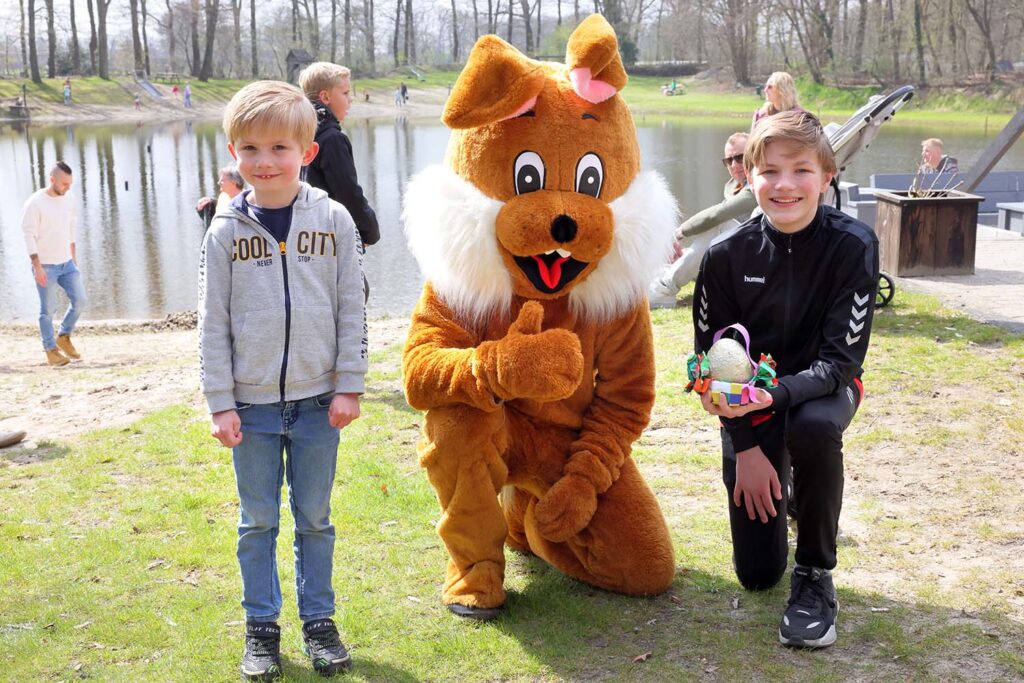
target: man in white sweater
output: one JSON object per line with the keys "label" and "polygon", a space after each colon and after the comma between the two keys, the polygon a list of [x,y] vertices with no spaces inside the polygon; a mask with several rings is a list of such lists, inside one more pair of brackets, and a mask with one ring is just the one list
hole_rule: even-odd
{"label": "man in white sweater", "polygon": [[[49,186],[32,194],[24,205],[22,227],[40,299],[39,325],[44,349],[49,365],[62,366],[81,357],[71,341],[71,334],[86,302],[86,298],[80,271],[77,266],[75,236],[76,204],[68,192],[72,184],[72,168],[59,160],[50,171]],[[55,305],[55,291],[58,286],[66,292],[70,303],[55,338],[51,315]]]}

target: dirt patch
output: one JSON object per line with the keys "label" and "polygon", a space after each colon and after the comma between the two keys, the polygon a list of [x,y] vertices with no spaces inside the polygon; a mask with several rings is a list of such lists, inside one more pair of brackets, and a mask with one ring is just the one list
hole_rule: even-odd
{"label": "dirt patch", "polygon": [[[203,411],[204,406],[198,383],[196,318],[194,312],[175,314],[161,320],[92,322],[79,325],[74,341],[84,358],[62,368],[47,366],[36,327],[25,324],[0,324],[0,348],[5,349],[0,362],[0,431],[25,430],[28,434],[26,442],[3,450],[0,466],[36,462],[52,457],[51,446],[96,429],[125,426],[144,415],[169,405],[186,404]],[[409,321],[403,318],[387,318],[369,321],[371,353],[403,342]]]}

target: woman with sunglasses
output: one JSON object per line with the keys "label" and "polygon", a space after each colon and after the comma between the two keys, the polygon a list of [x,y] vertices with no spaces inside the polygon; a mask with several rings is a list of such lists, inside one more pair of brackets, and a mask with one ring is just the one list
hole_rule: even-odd
{"label": "woman with sunglasses", "polygon": [[743,156],[748,136],[746,132],[736,132],[726,140],[722,162],[728,170],[730,176],[724,187],[722,202],[701,211],[688,219],[675,230],[675,238],[683,249],[682,256],[664,270],[662,274],[649,287],[649,301],[652,308],[675,307],[678,290],[696,277],[703,256],[712,241],[720,235],[733,229],[749,217],[757,205],[755,197],[747,184],[743,161]]}
{"label": "woman with sunglasses", "polygon": [[795,84],[791,75],[786,72],[773,72],[767,80],[764,89],[765,103],[754,112],[751,127],[751,131],[761,118],[781,112],[791,110],[806,111],[798,104]]}

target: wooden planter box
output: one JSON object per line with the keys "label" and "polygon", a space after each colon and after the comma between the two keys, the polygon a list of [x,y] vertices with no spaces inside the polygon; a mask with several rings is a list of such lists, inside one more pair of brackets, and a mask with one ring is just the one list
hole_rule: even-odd
{"label": "wooden planter box", "polygon": [[974,274],[978,208],[983,197],[958,191],[950,191],[946,197],[936,198],[909,197],[907,192],[876,190],[877,210],[875,228],[880,244],[880,266],[883,271],[903,277],[912,276]]}

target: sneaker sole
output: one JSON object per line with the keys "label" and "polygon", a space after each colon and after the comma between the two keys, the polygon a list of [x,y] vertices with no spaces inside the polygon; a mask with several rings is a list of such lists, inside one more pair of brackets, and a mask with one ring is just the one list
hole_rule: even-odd
{"label": "sneaker sole", "polygon": [[[783,645],[790,647],[816,649],[831,646],[836,641],[837,633],[835,620],[826,633],[817,639],[806,640],[799,637],[786,638],[779,628],[779,642]],[[837,599],[836,604],[836,622],[839,614],[839,603]]]}
{"label": "sneaker sole", "polygon": [[352,661],[351,656],[343,660],[334,662],[322,667],[317,667],[316,664],[313,665],[314,671],[322,677],[329,677],[348,670],[352,668]]}
{"label": "sneaker sole", "polygon": [[259,672],[248,672],[243,668],[241,672],[242,681],[249,681],[268,682],[276,680],[281,677],[282,672],[279,666],[275,665],[265,671]]}

